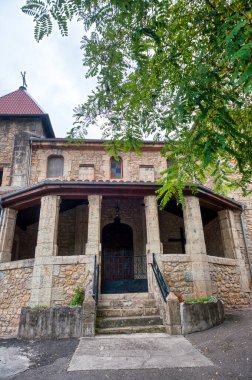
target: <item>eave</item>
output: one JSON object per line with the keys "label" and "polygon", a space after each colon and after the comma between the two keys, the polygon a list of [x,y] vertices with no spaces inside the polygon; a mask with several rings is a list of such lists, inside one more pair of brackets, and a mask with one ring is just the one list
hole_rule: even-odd
{"label": "eave", "polygon": [[[95,194],[101,195],[105,198],[135,198],[140,199],[149,195],[155,195],[157,191],[161,186],[151,182],[134,182],[112,181],[46,181],[3,195],[0,199],[0,203],[2,207],[10,207],[19,210],[39,204],[42,196],[49,195],[57,195],[64,199],[84,199],[88,197],[88,195]],[[228,198],[215,194],[212,190],[200,185],[197,186],[197,191],[193,193],[189,185],[184,190],[184,195],[194,195],[199,197],[201,205],[218,211],[226,208],[240,210],[242,209],[242,204]]]}

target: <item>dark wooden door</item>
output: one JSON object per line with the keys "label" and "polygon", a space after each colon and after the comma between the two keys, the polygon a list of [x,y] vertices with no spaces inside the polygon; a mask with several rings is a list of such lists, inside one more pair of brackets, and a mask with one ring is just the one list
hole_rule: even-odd
{"label": "dark wooden door", "polygon": [[102,281],[108,281],[129,280],[134,278],[134,267],[133,244],[133,232],[130,226],[117,221],[107,225],[103,228],[102,235]]}

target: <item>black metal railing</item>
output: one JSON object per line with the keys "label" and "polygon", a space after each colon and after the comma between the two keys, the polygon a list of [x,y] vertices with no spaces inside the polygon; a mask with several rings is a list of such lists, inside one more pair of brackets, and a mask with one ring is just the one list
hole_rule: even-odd
{"label": "black metal railing", "polygon": [[96,306],[98,303],[99,284],[99,266],[97,262],[97,256],[95,256],[94,263],[93,283],[93,297],[95,301]]}
{"label": "black metal railing", "polygon": [[166,302],[166,298],[168,295],[170,291],[170,290],[159,267],[155,257],[155,255],[153,252],[153,263],[151,263],[151,266],[153,270],[156,280],[160,290],[162,296],[165,302]]}
{"label": "black metal railing", "polygon": [[146,256],[142,256],[112,255],[104,255],[102,259],[102,280],[120,280],[141,279],[146,279],[147,277]]}

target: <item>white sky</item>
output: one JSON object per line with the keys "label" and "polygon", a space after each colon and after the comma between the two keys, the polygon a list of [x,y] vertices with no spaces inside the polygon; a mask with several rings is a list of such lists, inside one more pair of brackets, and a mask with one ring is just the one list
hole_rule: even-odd
{"label": "white sky", "polygon": [[[73,121],[73,108],[84,101],[95,87],[95,79],[85,79],[85,69],[82,65],[82,52],[80,49],[80,42],[83,32],[81,23],[74,22],[70,23],[69,37],[61,37],[57,27],[55,26],[53,33],[38,43],[35,41],[33,33],[34,25],[32,21],[32,17],[26,15],[20,10],[21,6],[25,4],[25,0],[0,0],[0,96],[4,95],[18,89],[22,82],[20,71],[26,71],[27,90],[42,108],[50,117],[55,133],[56,137],[66,137],[66,132],[71,129]],[[98,128],[91,126],[88,136],[90,138],[101,138],[101,133]]]}

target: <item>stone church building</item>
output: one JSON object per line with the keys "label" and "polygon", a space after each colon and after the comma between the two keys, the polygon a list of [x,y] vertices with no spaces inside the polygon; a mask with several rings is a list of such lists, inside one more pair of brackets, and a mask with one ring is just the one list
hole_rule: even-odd
{"label": "stone church building", "polygon": [[119,300],[126,299],[144,300],[145,309],[142,313],[138,310],[140,319],[145,323],[143,316],[156,315],[155,327],[161,326],[157,306],[158,290],[153,272],[153,254],[160,270],[171,291],[185,297],[204,297],[213,295],[223,300],[226,307],[238,307],[250,305],[252,234],[252,198],[243,198],[239,193],[224,197],[217,194],[207,187],[198,184],[197,192],[192,194],[189,187],[184,189],[185,199],[184,209],[171,199],[164,210],[160,209],[155,195],[160,174],[169,164],[162,155],[162,143],[145,142],[140,156],[135,153],[121,153],[118,161],[109,156],[101,140],[88,140],[82,144],[69,143],[65,138],[56,138],[49,117],[23,87],[0,98],[0,336],[16,336],[21,308],[27,306],[67,306],[77,285],[85,285],[87,294],[93,291],[95,272],[97,285],[98,307],[109,302],[107,317],[119,316],[113,312]]}

